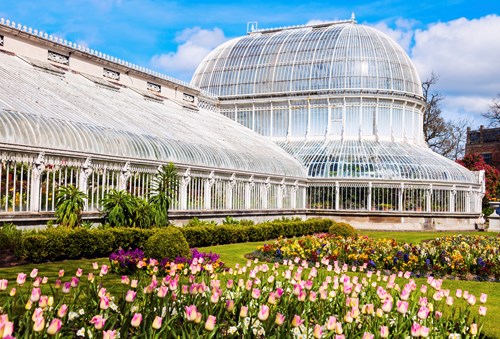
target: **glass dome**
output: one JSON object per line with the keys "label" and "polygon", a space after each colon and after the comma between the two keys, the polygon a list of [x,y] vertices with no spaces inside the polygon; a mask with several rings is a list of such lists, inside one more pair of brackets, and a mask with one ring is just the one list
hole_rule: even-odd
{"label": "glass dome", "polygon": [[364,90],[398,92],[416,96],[422,96],[421,82],[418,73],[404,50],[388,36],[370,27],[356,24],[355,21],[344,22],[279,30],[263,30],[229,41],[212,51],[198,67],[192,79],[192,84],[216,96],[227,97],[266,94],[318,92],[327,91]]}

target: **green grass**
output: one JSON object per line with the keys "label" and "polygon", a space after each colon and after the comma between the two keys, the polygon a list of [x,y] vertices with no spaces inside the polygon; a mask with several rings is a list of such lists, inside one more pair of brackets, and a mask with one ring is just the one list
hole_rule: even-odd
{"label": "green grass", "polygon": [[[430,240],[438,237],[442,237],[455,235],[460,234],[464,234],[464,232],[447,232],[449,231],[441,232],[410,232],[396,231],[392,232],[384,231],[376,231],[360,230],[359,233],[363,235],[369,236],[370,238],[377,239],[385,238],[394,239],[399,242],[418,243],[426,240]],[[466,234],[478,235],[487,236],[497,236],[499,233],[491,232],[467,232]]]}
{"label": "green grass", "polygon": [[[484,320],[484,332],[488,338],[500,338],[500,295],[500,283],[468,281],[445,280],[443,284],[443,288],[450,289],[453,296],[456,289],[466,290],[479,297],[482,292],[488,294],[488,300],[486,305],[488,309],[487,314]],[[31,264],[8,268],[4,268],[0,269],[0,279],[15,280],[19,272],[29,273],[35,267],[40,270],[39,276],[47,276],[52,282],[58,275],[59,269],[64,268],[67,276],[73,276],[78,268],[83,268],[85,273],[91,272],[91,266],[94,261],[100,264],[109,264],[109,260],[105,258],[90,260],[86,259],[78,260],[71,260],[40,264]],[[238,263],[241,265],[247,262],[245,255],[254,251],[265,242],[255,242],[251,243],[245,243],[215,246],[200,248],[200,251],[217,253],[221,255],[221,260],[229,267],[233,267]],[[457,234],[457,232],[393,232],[371,231],[361,231],[360,233],[375,238],[393,238],[399,241],[405,241],[415,243],[426,240],[447,235]],[[120,276],[113,274],[109,274],[103,278],[103,282],[108,286],[116,285],[118,288],[120,284]],[[421,278],[416,280],[418,285],[426,283],[425,279]],[[498,235],[495,233],[486,233],[479,233],[482,235]],[[81,279],[85,279],[84,275]]]}

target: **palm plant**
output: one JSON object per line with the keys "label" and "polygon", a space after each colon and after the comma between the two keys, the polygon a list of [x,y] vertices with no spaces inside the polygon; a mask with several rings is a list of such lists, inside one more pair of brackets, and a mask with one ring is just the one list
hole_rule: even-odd
{"label": "palm plant", "polygon": [[176,193],[179,183],[177,171],[173,163],[169,163],[169,164],[161,166],[152,181],[150,193],[150,203],[154,212],[154,222],[157,226],[168,225],[168,210],[171,205],[173,199],[175,199]]}
{"label": "palm plant", "polygon": [[87,195],[76,187],[72,185],[62,186],[58,188],[56,197],[55,206],[56,206],[55,213],[59,225],[71,228],[79,226],[81,223],[81,217]]}
{"label": "palm plant", "polygon": [[134,201],[133,197],[127,191],[123,190],[110,189],[101,201],[102,209],[105,214],[105,218],[108,223],[112,226],[130,226],[132,223],[132,219],[134,208]]}
{"label": "palm plant", "polygon": [[134,206],[132,214],[132,218],[131,222],[133,227],[144,228],[150,228],[153,222],[153,213],[151,204],[146,200],[142,198],[138,197],[132,197],[133,202]]}

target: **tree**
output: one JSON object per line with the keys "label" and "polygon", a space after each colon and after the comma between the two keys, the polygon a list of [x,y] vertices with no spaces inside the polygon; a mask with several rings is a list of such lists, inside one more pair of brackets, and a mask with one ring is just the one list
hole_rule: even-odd
{"label": "tree", "polygon": [[442,94],[431,90],[432,86],[436,84],[439,78],[433,72],[429,78],[422,83],[423,97],[427,104],[424,113],[423,122],[424,138],[430,148],[437,153],[454,160],[458,159],[464,153],[467,127],[472,123],[469,120],[463,119],[457,122],[451,121],[447,121],[442,117],[441,102],[444,98]]}
{"label": "tree", "polygon": [[492,127],[500,127],[500,94],[499,92],[495,98],[494,97],[492,103],[489,108],[488,112],[484,113],[483,117],[487,118],[490,122],[489,126]]}
{"label": "tree", "polygon": [[72,185],[58,187],[55,203],[56,208],[55,213],[57,223],[62,226],[73,228],[81,225],[81,217],[87,195],[79,190],[78,188]]}
{"label": "tree", "polygon": [[485,170],[485,195],[483,199],[483,211],[485,208],[489,208],[488,201],[496,197],[500,197],[500,171],[494,167],[486,164],[481,154],[468,154],[462,159],[456,162],[472,171],[476,171]]}
{"label": "tree", "polygon": [[105,220],[112,226],[130,226],[132,223],[135,204],[133,197],[126,191],[124,190],[119,191],[115,189],[110,189],[101,201],[102,205],[103,212],[105,213]]}
{"label": "tree", "polygon": [[175,198],[179,183],[177,171],[173,163],[169,163],[168,165],[163,165],[159,168],[157,173],[151,183],[150,204],[152,205],[154,216],[154,223],[158,226],[168,225],[168,211],[172,202]]}

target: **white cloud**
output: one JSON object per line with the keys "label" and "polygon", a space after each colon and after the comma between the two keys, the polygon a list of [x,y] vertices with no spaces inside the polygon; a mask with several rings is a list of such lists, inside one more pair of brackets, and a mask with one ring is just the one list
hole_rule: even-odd
{"label": "white cloud", "polygon": [[405,51],[409,52],[413,40],[414,32],[414,28],[417,23],[415,20],[411,20],[399,18],[394,22],[394,28],[389,27],[388,23],[384,21],[378,23],[371,26],[385,33],[399,44]]}
{"label": "white cloud", "polygon": [[430,24],[427,29],[415,31],[415,43],[411,51],[411,56],[419,72],[422,79],[428,78],[432,71],[440,77],[435,88],[448,97],[443,103],[448,111],[455,111],[457,115],[463,112],[470,112],[479,117],[479,113],[486,111],[491,100],[500,89],[500,47],[498,31],[500,33],[500,16],[491,15],[476,19],[470,20],[463,18],[443,23]]}
{"label": "white cloud", "polygon": [[164,71],[168,74],[179,78],[183,80],[190,81],[191,76],[204,57],[214,48],[228,40],[221,29],[215,28],[211,30],[203,29],[199,27],[192,27],[184,30],[178,34],[175,40],[179,45],[176,52],[171,52],[153,56],[151,60],[153,67]]}

